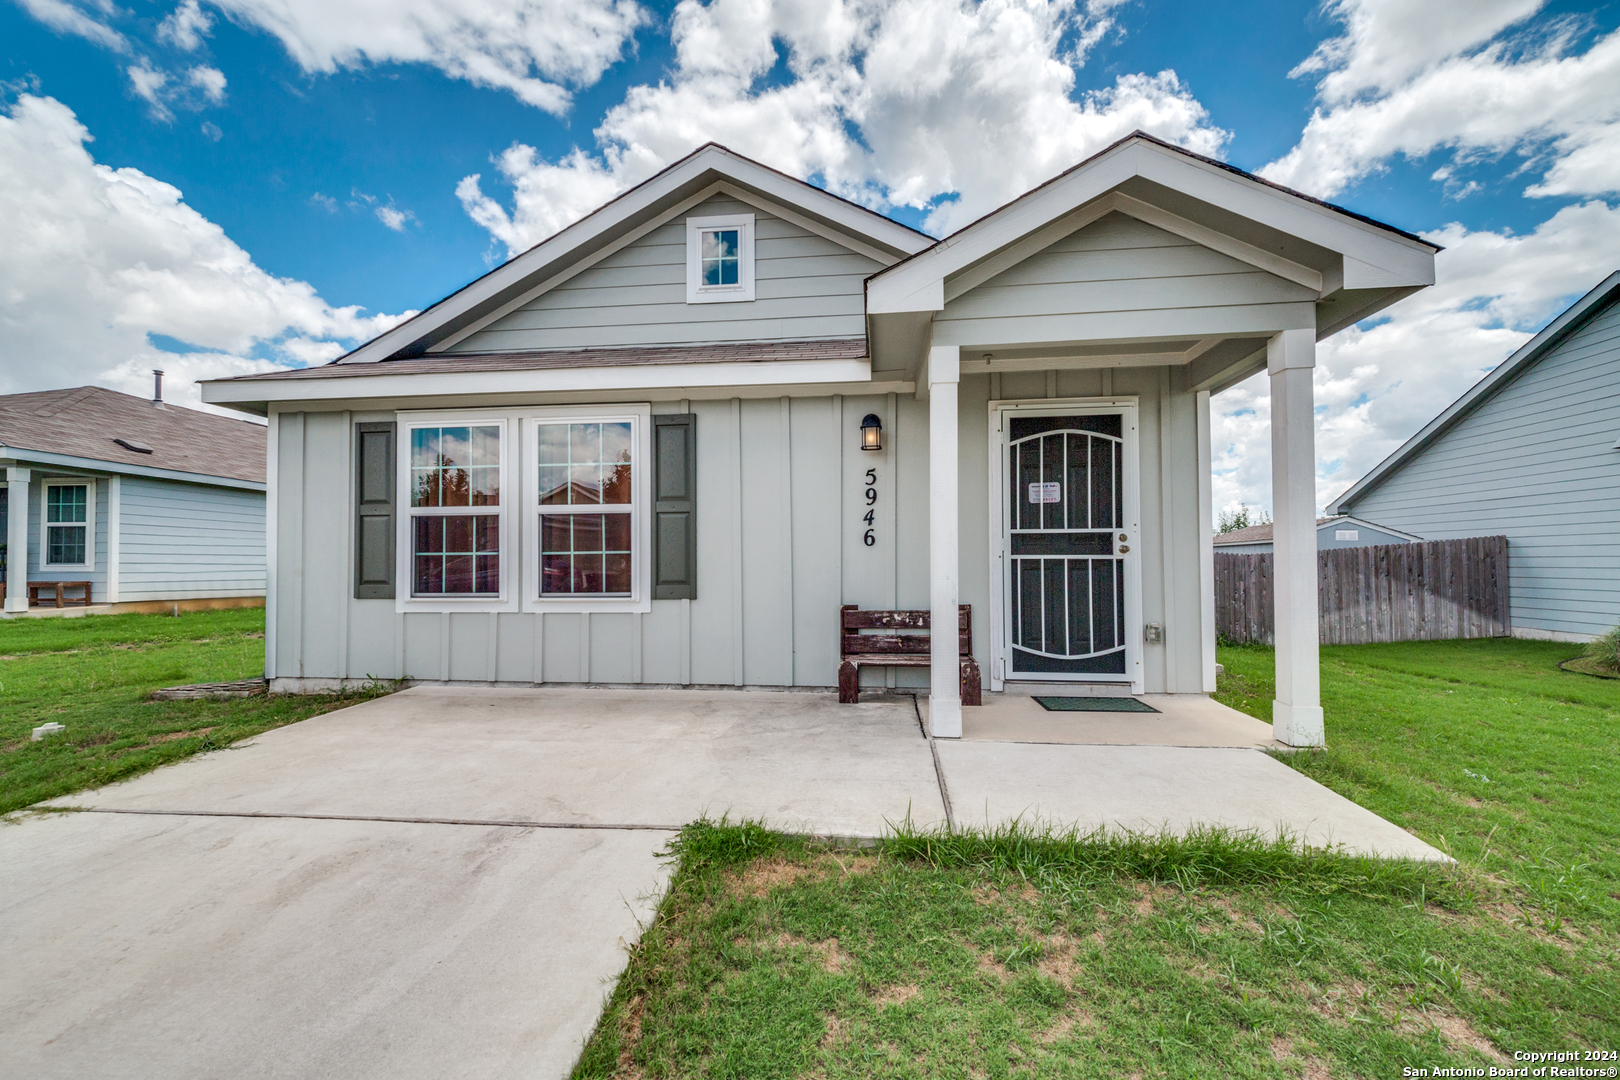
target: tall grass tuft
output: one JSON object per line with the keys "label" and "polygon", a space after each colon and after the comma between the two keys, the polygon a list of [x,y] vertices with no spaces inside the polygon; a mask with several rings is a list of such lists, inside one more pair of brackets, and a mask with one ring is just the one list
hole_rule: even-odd
{"label": "tall grass tuft", "polygon": [[1620,675],[1620,624],[1595,639],[1586,646],[1583,655],[1592,665],[1612,674]]}
{"label": "tall grass tuft", "polygon": [[886,854],[942,867],[979,867],[992,872],[1016,872],[1032,878],[1059,876],[1087,880],[1135,879],[1175,885],[1187,890],[1200,886],[1293,885],[1319,892],[1346,892],[1367,896],[1426,899],[1448,904],[1461,904],[1470,890],[1457,888],[1456,870],[1447,865],[1355,855],[1336,848],[1307,848],[1288,832],[1270,836],[1201,825],[1185,832],[1144,833],[1119,830],[1058,828],[1014,822],[981,830],[954,829],[942,826],[921,830],[906,820],[881,845]]}

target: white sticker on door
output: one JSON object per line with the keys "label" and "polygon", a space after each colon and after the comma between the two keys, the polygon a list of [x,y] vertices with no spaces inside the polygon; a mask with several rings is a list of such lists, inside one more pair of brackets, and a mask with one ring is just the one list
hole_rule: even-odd
{"label": "white sticker on door", "polygon": [[1057,482],[1049,482],[1045,483],[1032,483],[1028,485],[1028,501],[1033,504],[1054,504],[1062,502],[1061,489],[1061,484]]}

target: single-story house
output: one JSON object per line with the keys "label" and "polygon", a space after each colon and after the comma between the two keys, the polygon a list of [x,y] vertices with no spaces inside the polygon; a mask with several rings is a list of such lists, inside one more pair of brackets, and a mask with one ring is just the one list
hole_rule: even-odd
{"label": "single-story house", "polygon": [[4,612],[12,614],[29,612],[31,587],[37,586],[37,606],[57,607],[57,582],[66,601],[100,611],[184,610],[261,605],[265,591],[265,425],[163,403],[160,372],[152,401],[94,386],[0,396],[0,459],[6,482],[0,486],[0,536],[5,539]]}
{"label": "single-story house", "polygon": [[[1346,515],[1317,518],[1316,525],[1317,550],[1337,548],[1375,546],[1420,541],[1422,537]],[[1268,522],[1217,534],[1213,542],[1216,552],[1234,554],[1272,553],[1273,547],[1273,524]]]}
{"label": "single-story house", "polygon": [[990,693],[1029,687],[1200,694],[1215,688],[1209,396],[1262,370],[1271,372],[1279,561],[1276,732],[1291,744],[1319,743],[1312,370],[1318,341],[1433,282],[1434,244],[1137,133],[940,241],[711,143],[380,337],[326,366],[205,382],[203,399],[269,417],[270,517],[267,671],[278,689],[316,688],[369,676],[476,682],[830,687],[838,681],[841,605],[930,612],[931,667],[916,672],[869,668],[867,677],[928,690],[933,732],[960,736],[957,605],[971,605],[971,647]]}
{"label": "single-story house", "polygon": [[1433,540],[1502,534],[1508,537],[1510,614],[1514,636],[1576,641],[1590,640],[1620,622],[1620,350],[1620,275],[1617,271],[1577,301],[1335,501],[1329,512],[1367,516]]}

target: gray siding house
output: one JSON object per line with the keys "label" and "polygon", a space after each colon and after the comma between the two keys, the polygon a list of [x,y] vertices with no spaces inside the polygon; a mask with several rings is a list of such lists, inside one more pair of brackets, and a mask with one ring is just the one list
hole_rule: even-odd
{"label": "gray siding house", "polygon": [[1209,396],[1263,369],[1272,379],[1279,558],[1277,735],[1291,744],[1319,743],[1312,386],[1316,342],[1433,282],[1433,244],[1145,136],[1135,134],[941,241],[711,144],[352,353],[322,367],[205,382],[204,399],[269,418],[268,672],[278,690],[318,689],[371,676],[472,683],[835,687],[842,605],[931,613],[929,669],[863,668],[872,684],[926,689],[934,734],[960,736],[957,604],[972,605],[971,647],[991,692],[1069,685],[1075,692],[1206,694],[1215,688]]}
{"label": "gray siding house", "polygon": [[1329,512],[1361,515],[1436,539],[1506,534],[1509,546],[1511,620],[1515,636],[1585,641],[1620,622],[1620,350],[1620,272],[1590,291],[1335,501]]}
{"label": "gray siding house", "polygon": [[[6,541],[5,612],[29,611],[29,585],[74,582],[73,601],[101,611],[179,610],[260,605],[265,591],[265,428],[262,424],[186,409],[94,386],[0,397],[0,461],[6,481],[0,488],[0,536]],[[44,603],[56,606],[54,589]]]}
{"label": "gray siding house", "polygon": [[[1317,519],[1316,534],[1318,551],[1337,548],[1374,546],[1412,542],[1422,539],[1418,536],[1345,515]],[[1244,554],[1269,553],[1273,551],[1273,524],[1265,523],[1219,534],[1213,539],[1216,553]]]}

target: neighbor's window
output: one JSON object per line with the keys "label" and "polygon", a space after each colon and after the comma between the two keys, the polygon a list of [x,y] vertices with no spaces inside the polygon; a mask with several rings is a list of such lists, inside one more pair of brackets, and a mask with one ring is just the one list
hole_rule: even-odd
{"label": "neighbor's window", "polygon": [[628,596],[633,592],[634,520],[633,485],[633,424],[627,420],[607,422],[542,422],[537,425],[541,598]]}
{"label": "neighbor's window", "polygon": [[754,214],[687,218],[688,260],[688,303],[752,301],[755,297],[754,275]]}
{"label": "neighbor's window", "polygon": [[45,489],[46,510],[44,543],[47,565],[83,566],[88,563],[88,542],[90,502],[88,483],[48,484]]}
{"label": "neighbor's window", "polygon": [[413,596],[495,598],[501,593],[501,425],[468,424],[410,428],[411,571]]}

